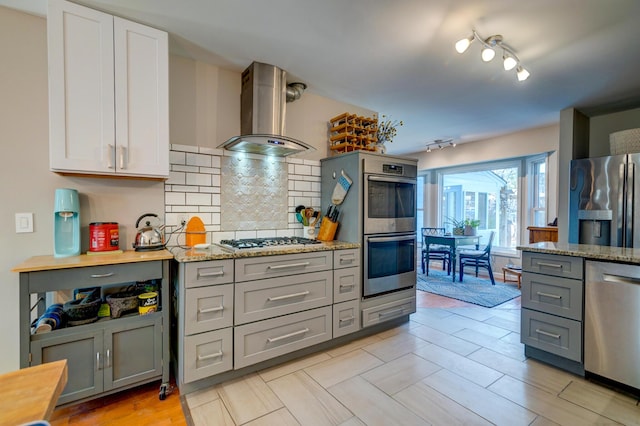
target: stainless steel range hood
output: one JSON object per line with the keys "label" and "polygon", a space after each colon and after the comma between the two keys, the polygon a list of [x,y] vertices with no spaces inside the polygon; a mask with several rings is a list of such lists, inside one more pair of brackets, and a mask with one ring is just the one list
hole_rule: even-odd
{"label": "stainless steel range hood", "polygon": [[302,83],[292,83],[287,86],[286,81],[286,72],[272,65],[254,62],[242,73],[241,106],[241,136],[234,137],[217,147],[233,151],[278,156],[286,156],[302,152],[315,151],[312,146],[292,138],[283,135],[285,122],[286,102],[291,102],[299,99],[306,86]]}

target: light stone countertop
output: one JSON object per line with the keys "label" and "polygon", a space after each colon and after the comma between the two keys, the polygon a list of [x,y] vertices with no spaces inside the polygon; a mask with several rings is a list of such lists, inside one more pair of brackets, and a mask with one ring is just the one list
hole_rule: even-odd
{"label": "light stone countertop", "polygon": [[360,243],[355,243],[336,241],[324,242],[320,244],[288,246],[277,246],[273,248],[249,249],[239,250],[234,252],[215,244],[210,245],[207,249],[184,249],[175,247],[170,250],[177,261],[182,263],[213,260],[230,259],[277,255],[303,253],[333,250],[351,249],[360,247]]}
{"label": "light stone countertop", "polygon": [[580,257],[587,259],[629,263],[634,264],[640,264],[640,248],[629,248],[605,246],[551,242],[540,242],[526,245],[518,246],[516,248],[521,251]]}

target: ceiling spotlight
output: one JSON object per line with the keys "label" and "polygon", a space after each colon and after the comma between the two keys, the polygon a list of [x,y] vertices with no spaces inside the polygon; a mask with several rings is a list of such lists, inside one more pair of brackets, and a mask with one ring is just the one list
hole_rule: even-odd
{"label": "ceiling spotlight", "polygon": [[431,147],[429,147],[431,146],[427,147],[427,152],[431,152]]}
{"label": "ceiling spotlight", "polygon": [[521,66],[520,65],[517,69],[517,75],[518,81],[525,81],[530,75],[530,73],[525,69]]}
{"label": "ceiling spotlight", "polygon": [[450,144],[452,147],[456,147],[458,145],[454,142],[450,142]]}
{"label": "ceiling spotlight", "polygon": [[492,60],[495,56],[495,52],[492,48],[488,47],[486,47],[482,50],[481,55],[481,57],[484,62],[488,62]]}
{"label": "ceiling spotlight", "polygon": [[506,71],[508,71],[514,68],[517,64],[518,63],[514,57],[510,55],[505,51],[503,54],[503,66]]}
{"label": "ceiling spotlight", "polygon": [[473,35],[472,37],[465,38],[458,41],[455,45],[456,51],[459,53],[464,53],[474,39]]}
{"label": "ceiling spotlight", "polygon": [[520,65],[520,61],[512,48],[504,43],[502,35],[493,35],[485,39],[478,35],[475,29],[470,37],[459,40],[455,45],[456,51],[462,53],[466,51],[471,43],[475,40],[479,42],[482,46],[481,55],[482,61],[489,62],[496,56],[496,48],[501,48],[503,51],[503,66],[506,71],[516,68],[518,81],[524,81],[531,75]]}

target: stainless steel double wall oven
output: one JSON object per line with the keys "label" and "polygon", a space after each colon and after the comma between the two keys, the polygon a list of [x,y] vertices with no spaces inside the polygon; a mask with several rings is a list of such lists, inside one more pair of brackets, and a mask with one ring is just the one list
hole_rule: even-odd
{"label": "stainless steel double wall oven", "polygon": [[324,160],[322,164],[323,203],[331,202],[325,194],[330,195],[336,180],[342,170],[346,172],[354,182],[342,206],[339,220],[340,224],[336,238],[344,241],[361,242],[363,253],[363,297],[368,298],[416,286],[416,207],[417,161],[412,159],[385,155],[358,153],[351,153]]}

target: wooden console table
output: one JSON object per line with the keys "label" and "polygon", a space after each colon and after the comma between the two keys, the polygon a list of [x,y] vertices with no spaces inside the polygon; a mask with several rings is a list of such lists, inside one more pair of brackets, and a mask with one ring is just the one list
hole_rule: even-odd
{"label": "wooden console table", "polygon": [[554,226],[540,227],[531,226],[527,228],[529,231],[529,243],[544,242],[558,242],[558,228]]}
{"label": "wooden console table", "polygon": [[2,416],[0,424],[5,425],[17,425],[40,420],[49,420],[60,396],[67,382],[67,360],[61,360],[26,368],[0,375],[0,412]]}

